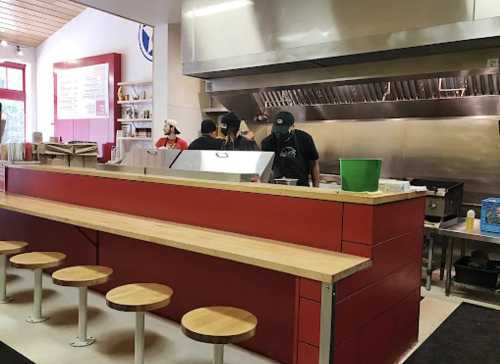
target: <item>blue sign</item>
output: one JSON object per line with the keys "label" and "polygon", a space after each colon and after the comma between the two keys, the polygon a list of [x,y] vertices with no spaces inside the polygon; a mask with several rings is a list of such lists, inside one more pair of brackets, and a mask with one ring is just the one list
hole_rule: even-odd
{"label": "blue sign", "polygon": [[148,61],[153,62],[153,27],[147,25],[141,24],[139,27],[138,38],[139,42],[139,46],[143,55]]}

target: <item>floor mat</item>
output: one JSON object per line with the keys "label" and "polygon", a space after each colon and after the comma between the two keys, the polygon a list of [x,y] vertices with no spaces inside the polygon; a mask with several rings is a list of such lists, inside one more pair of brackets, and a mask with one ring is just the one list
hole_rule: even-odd
{"label": "floor mat", "polygon": [[500,364],[500,311],[469,304],[463,302],[443,323],[405,362],[405,364]]}
{"label": "floor mat", "polygon": [[35,363],[31,361],[10,347],[4,343],[0,341],[0,363],[4,364],[35,364]]}

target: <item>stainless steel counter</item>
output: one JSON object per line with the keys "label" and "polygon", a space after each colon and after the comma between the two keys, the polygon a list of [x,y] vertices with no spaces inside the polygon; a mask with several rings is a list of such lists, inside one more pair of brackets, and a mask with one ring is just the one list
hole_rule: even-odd
{"label": "stainless steel counter", "polygon": [[462,242],[462,257],[464,254],[464,242],[467,241],[472,243],[477,242],[489,243],[491,244],[500,245],[500,234],[485,232],[480,230],[480,220],[475,218],[474,230],[471,232],[466,231],[466,224],[465,219],[461,219],[458,224],[448,227],[439,229],[438,234],[447,238],[448,242],[447,246],[446,261],[445,289],[445,293],[447,296],[450,294],[452,285],[452,277],[451,277],[453,262],[454,245],[457,240]]}
{"label": "stainless steel counter", "polygon": [[480,230],[480,220],[476,218],[474,226],[474,230],[471,232],[466,231],[466,224],[465,220],[462,220],[457,224],[453,226],[439,229],[439,235],[470,240],[496,244],[500,245],[500,234],[485,232]]}

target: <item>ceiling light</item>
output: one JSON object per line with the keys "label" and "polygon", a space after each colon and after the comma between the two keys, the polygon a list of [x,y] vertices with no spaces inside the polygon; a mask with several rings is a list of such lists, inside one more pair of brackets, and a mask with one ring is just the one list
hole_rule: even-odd
{"label": "ceiling light", "polygon": [[254,5],[254,2],[251,0],[235,0],[231,1],[227,1],[217,4],[199,8],[186,12],[185,16],[190,18],[195,17],[200,17],[207,16],[224,12],[234,10],[245,7]]}
{"label": "ceiling light", "polygon": [[18,46],[20,45],[16,46],[16,51],[18,56],[23,56],[24,54],[20,46]]}
{"label": "ceiling light", "polygon": [[8,42],[4,40],[2,40],[1,39],[0,44],[2,47],[6,47],[8,46]]}

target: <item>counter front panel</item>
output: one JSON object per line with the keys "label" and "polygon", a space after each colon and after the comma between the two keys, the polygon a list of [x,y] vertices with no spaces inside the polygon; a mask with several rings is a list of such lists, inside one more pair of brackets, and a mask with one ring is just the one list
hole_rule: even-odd
{"label": "counter front panel", "polygon": [[[349,201],[322,192],[311,196],[303,190],[285,189],[282,195],[272,188],[271,193],[261,191],[253,193],[250,185],[225,185],[220,188],[209,182],[185,182],[145,180],[141,177],[113,178],[107,174],[96,176],[92,171],[84,173],[47,170],[39,168],[7,168],[8,192],[164,220],[276,240],[371,258],[373,263],[371,268],[340,281],[336,285],[334,340],[334,363],[339,364],[386,364],[394,361],[416,342],[418,332],[420,269],[425,200],[424,194],[401,194],[385,195],[384,200],[363,196],[351,196]],[[179,300],[160,314],[176,320],[188,309],[207,304],[233,304],[255,313],[261,324],[254,339],[243,345],[252,350],[285,364],[318,364],[321,288],[320,282],[221,259],[152,244],[107,233],[100,236],[95,260],[114,267],[117,278],[101,289],[106,289],[131,280],[151,280],[172,285]],[[56,250],[76,253],[67,233],[70,229],[51,224],[52,233],[40,228],[38,237],[27,233],[33,218],[19,218],[20,214],[2,211],[0,222],[7,227],[1,237],[32,239],[32,249],[41,249],[49,241]],[[74,241],[86,246],[81,261],[96,248],[80,238]],[[43,225],[45,220],[40,219],[37,224]]]}

